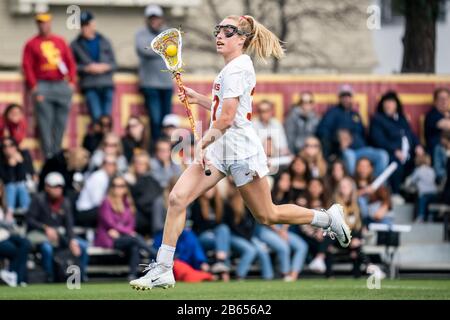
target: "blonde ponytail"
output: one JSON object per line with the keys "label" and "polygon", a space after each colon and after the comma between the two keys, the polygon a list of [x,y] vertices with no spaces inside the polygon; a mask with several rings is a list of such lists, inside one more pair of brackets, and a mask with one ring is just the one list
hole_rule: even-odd
{"label": "blonde ponytail", "polygon": [[278,37],[251,16],[246,15],[244,16],[230,16],[226,18],[236,21],[239,29],[249,34],[244,44],[243,48],[246,53],[253,54],[260,60],[265,63],[267,63],[267,59],[272,56],[279,60],[285,56],[285,50],[282,46],[282,43]]}

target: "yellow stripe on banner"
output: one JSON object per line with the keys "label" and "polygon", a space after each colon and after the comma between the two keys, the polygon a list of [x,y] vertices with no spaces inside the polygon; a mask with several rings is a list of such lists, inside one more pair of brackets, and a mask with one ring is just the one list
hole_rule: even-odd
{"label": "yellow stripe on banner", "polygon": [[126,127],[129,118],[131,114],[132,105],[137,104],[143,105],[144,101],[142,95],[135,93],[123,93],[120,97],[120,120],[122,128]]}
{"label": "yellow stripe on banner", "polygon": [[23,94],[19,92],[0,92],[0,103],[15,103],[21,105],[23,105]]}
{"label": "yellow stripe on banner", "polygon": [[399,98],[403,104],[425,104],[429,105],[433,103],[433,96],[432,94],[418,93],[417,94],[413,93],[399,93]]}

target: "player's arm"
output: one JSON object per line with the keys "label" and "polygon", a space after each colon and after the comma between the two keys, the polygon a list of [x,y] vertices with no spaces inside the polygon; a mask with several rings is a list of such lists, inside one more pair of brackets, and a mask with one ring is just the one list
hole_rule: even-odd
{"label": "player's arm", "polygon": [[184,103],[184,101],[187,97],[189,103],[192,104],[196,104],[208,110],[212,109],[211,108],[211,99],[206,96],[201,94],[190,88],[186,87],[184,87],[185,91],[183,92],[179,92],[178,95],[180,101]]}
{"label": "player's arm", "polygon": [[228,128],[230,128],[234,121],[239,103],[239,98],[227,98],[223,100],[222,109],[221,113],[218,119],[213,122],[211,129],[206,132],[201,141],[201,148],[204,149],[218,139],[225,133]]}

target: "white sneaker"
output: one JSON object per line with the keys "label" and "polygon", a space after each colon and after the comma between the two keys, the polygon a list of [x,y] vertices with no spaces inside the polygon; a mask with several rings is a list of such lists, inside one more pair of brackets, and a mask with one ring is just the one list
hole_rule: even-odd
{"label": "white sneaker", "polygon": [[16,272],[12,272],[7,270],[1,270],[0,273],[0,277],[8,286],[13,287],[17,287],[17,276]]}
{"label": "white sneaker", "polygon": [[132,288],[138,290],[148,290],[157,287],[167,289],[175,286],[175,279],[174,279],[172,267],[167,267],[161,264],[154,262],[145,267],[144,272],[148,272],[143,276],[129,282]]}
{"label": "white sneaker", "polygon": [[322,259],[317,257],[315,258],[314,258],[308,266],[311,271],[316,272],[321,274],[325,273],[326,269],[326,265],[325,264],[324,259]]}
{"label": "white sneaker", "polygon": [[324,235],[328,234],[333,240],[336,237],[342,247],[348,247],[351,241],[351,233],[350,229],[346,223],[344,219],[344,214],[342,206],[338,204],[334,204],[326,211],[329,215],[331,219],[331,223],[329,227],[325,230]]}

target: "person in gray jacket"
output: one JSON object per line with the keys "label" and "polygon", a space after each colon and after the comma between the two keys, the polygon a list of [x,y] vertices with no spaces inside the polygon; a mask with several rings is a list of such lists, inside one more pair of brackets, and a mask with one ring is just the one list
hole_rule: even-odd
{"label": "person in gray jacket", "polygon": [[101,34],[96,31],[96,25],[93,14],[88,11],[83,11],[80,16],[81,31],[77,38],[70,44],[77,64],[77,69],[79,77],[79,85],[83,94],[93,122],[97,121],[101,116],[107,115],[111,115],[114,90],[113,77],[113,72],[117,68],[113,49],[110,41]]}
{"label": "person in gray jacket", "polygon": [[171,106],[173,82],[172,77],[170,72],[162,72],[166,67],[163,59],[152,50],[148,48],[155,37],[161,32],[166,29],[162,8],[156,5],[150,5],[145,8],[146,25],[136,33],[135,42],[136,51],[139,58],[139,68],[140,88],[145,100],[145,105],[148,111],[150,119],[152,140],[158,139],[161,135],[161,127],[164,116],[171,113]]}
{"label": "person in gray jacket", "polygon": [[304,145],[306,138],[315,134],[320,119],[313,109],[314,107],[313,94],[310,92],[302,92],[300,95],[300,100],[297,105],[294,105],[291,110],[285,121],[285,129],[288,142],[288,147],[293,154],[297,154]]}

